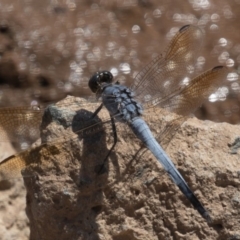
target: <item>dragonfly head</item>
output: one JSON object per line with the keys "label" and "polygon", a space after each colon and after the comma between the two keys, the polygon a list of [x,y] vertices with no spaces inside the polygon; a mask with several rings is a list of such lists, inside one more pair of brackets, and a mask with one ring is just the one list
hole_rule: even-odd
{"label": "dragonfly head", "polygon": [[97,93],[101,88],[103,83],[112,83],[113,79],[113,76],[111,72],[107,71],[99,71],[101,72],[96,72],[89,80],[89,84],[88,82],[89,88],[93,91],[91,92]]}

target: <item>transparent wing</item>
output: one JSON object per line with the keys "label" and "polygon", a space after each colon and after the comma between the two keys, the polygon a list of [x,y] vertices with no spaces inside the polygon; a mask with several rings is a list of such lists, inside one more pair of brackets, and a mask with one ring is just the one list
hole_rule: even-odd
{"label": "transparent wing", "polygon": [[[19,106],[13,107],[0,108],[0,142],[11,142],[19,150],[25,149],[38,139],[40,138],[40,127],[42,120],[43,115],[46,108],[37,106]],[[83,107],[90,104],[85,104],[83,99],[81,103],[74,101],[70,104],[72,109],[78,110],[80,107],[85,108]],[[64,107],[65,104],[58,104],[58,106]],[[69,107],[69,105],[65,107]]]}
{"label": "transparent wing", "polygon": [[151,104],[153,105],[157,105],[169,111],[186,116],[194,112],[197,108],[201,106],[204,101],[208,98],[210,94],[215,92],[219,87],[223,85],[226,79],[229,72],[227,68],[222,66],[218,66],[207,71],[193,79],[190,82],[176,90],[174,93],[165,98],[160,97],[155,99]]}
{"label": "transparent wing", "polygon": [[39,136],[39,129],[42,118],[43,112],[39,107],[22,107],[0,108],[0,142],[10,141],[14,143],[21,142],[28,142],[35,141]]}
{"label": "transparent wing", "polygon": [[[156,138],[165,149],[179,127],[187,118],[189,114],[194,112],[197,108],[201,106],[203,102],[207,99],[210,94],[216,91],[219,87],[223,85],[228,73],[228,69],[224,67],[219,66],[209,70],[193,79],[189,84],[180,88],[174,93],[164,99],[160,97],[155,99],[153,103],[151,103],[151,107],[155,105],[159,106],[164,109],[173,112],[177,114],[174,119],[165,124],[159,124],[160,129],[160,133]],[[148,112],[145,113],[148,115]]]}
{"label": "transparent wing", "polygon": [[208,96],[222,86],[227,77],[228,71],[225,67],[216,67],[192,79],[191,76],[194,72],[195,63],[201,49],[203,35],[202,30],[195,26],[188,25],[183,27],[182,27],[174,37],[163,55],[155,58],[137,75],[131,88],[133,90],[137,100],[142,103],[145,111],[145,115],[152,115],[154,111],[148,113],[148,109],[158,106],[171,112],[181,115],[165,124],[157,124],[160,129],[157,139],[165,149],[181,124],[186,120],[188,115],[196,110],[206,100]]}
{"label": "transparent wing", "polygon": [[[58,161],[58,164],[63,160],[68,159],[72,152],[74,152],[73,143],[77,150],[77,154],[84,155],[84,152],[88,152],[88,157],[82,159],[86,159],[87,163],[84,164],[84,168],[94,170],[94,168],[102,164],[108,152],[108,148],[104,145],[107,141],[111,147],[113,140],[113,130],[108,112],[103,110],[98,114],[101,116],[92,117],[93,112],[97,109],[97,104],[93,104],[84,102],[76,104],[78,110],[74,111],[74,107],[70,109],[68,105],[61,104],[52,105],[47,108],[46,107],[41,126],[42,143],[39,142],[37,146],[31,148],[9,157],[0,163],[0,180],[3,180],[21,177],[21,171],[30,165],[48,164],[46,165],[52,169],[58,165],[54,164],[54,160]],[[98,151],[98,159],[90,162],[89,154],[95,151]],[[125,125],[120,124],[119,129],[121,131],[125,131]],[[23,177],[31,177],[34,175],[24,174]]]}
{"label": "transparent wing", "polygon": [[[174,37],[163,55],[156,58],[151,62],[137,75],[131,88],[134,92],[137,100],[141,102],[144,106],[144,108],[149,107],[150,100],[152,101],[156,98],[160,97],[164,99],[171,95],[178,90],[178,89],[186,79],[186,77],[190,77],[194,71],[194,67],[196,62],[196,58],[199,54],[201,48],[202,42],[203,34],[200,28],[190,25],[182,27]],[[145,101],[149,104],[146,106]]]}

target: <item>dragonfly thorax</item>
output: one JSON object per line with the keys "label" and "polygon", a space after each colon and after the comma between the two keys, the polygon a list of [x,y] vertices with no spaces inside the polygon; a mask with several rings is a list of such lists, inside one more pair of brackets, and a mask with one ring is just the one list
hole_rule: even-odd
{"label": "dragonfly thorax", "polygon": [[102,96],[102,101],[104,105],[108,110],[109,111],[111,116],[112,116],[117,120],[121,122],[126,122],[131,123],[134,118],[139,117],[142,115],[143,109],[141,105],[133,98],[134,96],[133,92],[128,88],[119,84],[108,84],[103,88],[101,96]]}

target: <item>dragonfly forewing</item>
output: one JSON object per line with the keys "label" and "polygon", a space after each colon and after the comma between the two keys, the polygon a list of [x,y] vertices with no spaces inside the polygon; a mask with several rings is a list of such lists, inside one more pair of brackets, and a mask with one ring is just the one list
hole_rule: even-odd
{"label": "dragonfly forewing", "polygon": [[187,25],[178,31],[178,33],[174,36],[164,54],[153,59],[136,77],[134,82],[131,87],[135,94],[137,100],[143,103],[147,102],[152,99],[158,98],[160,96],[163,98],[167,98],[171,93],[176,91],[182,84],[183,80],[187,77],[192,78],[193,73],[195,73],[195,66],[197,58],[200,52],[203,38],[203,34],[200,28],[195,26]]}
{"label": "dragonfly forewing", "polygon": [[[42,109],[36,106],[30,107],[26,107],[22,106],[24,107],[20,107],[2,108],[0,110],[0,142],[5,142],[10,141],[15,145],[23,143],[29,145],[35,141],[39,138],[39,127],[42,119],[43,111]],[[21,149],[21,146],[18,147]]]}

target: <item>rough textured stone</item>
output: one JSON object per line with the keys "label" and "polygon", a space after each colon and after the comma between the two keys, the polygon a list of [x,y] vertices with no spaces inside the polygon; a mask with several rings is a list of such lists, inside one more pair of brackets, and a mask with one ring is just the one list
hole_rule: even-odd
{"label": "rough textured stone", "polygon": [[[188,183],[191,188],[210,212],[213,220],[212,224],[208,225],[205,221],[182,194],[163,170],[160,164],[148,153],[138,152],[140,144],[125,128],[118,131],[118,143],[108,160],[102,174],[98,174],[99,168],[111,145],[111,133],[109,128],[106,133],[96,125],[96,129],[89,136],[86,132],[79,136],[81,142],[68,126],[73,121],[84,122],[91,114],[85,110],[93,112],[97,105],[86,103],[82,100],[68,97],[55,107],[51,107],[46,113],[42,127],[42,140],[47,141],[56,137],[58,142],[54,141],[46,145],[40,150],[35,150],[41,164],[34,164],[25,170],[24,174],[34,174],[34,178],[26,178],[25,183],[27,190],[27,214],[30,220],[31,239],[106,239],[123,240],[154,239],[235,239],[239,236],[240,214],[239,208],[240,200],[240,174],[239,153],[232,154],[229,146],[240,134],[240,127],[222,123],[215,123],[208,121],[200,121],[194,118],[189,120],[183,124],[168,147],[167,151]],[[155,122],[169,119],[164,113],[161,117],[155,110],[156,119],[152,119],[150,125],[156,135],[159,129]],[[76,109],[69,109],[73,102],[79,105]],[[106,112],[102,111],[100,115],[101,119],[107,118]],[[82,109],[78,114],[74,112],[80,105]],[[72,135],[71,141],[62,141]],[[75,130],[80,126],[73,124]],[[91,121],[99,121],[97,118]]]}
{"label": "rough textured stone", "polygon": [[[26,203],[25,199],[26,193],[23,182],[22,178],[19,178],[10,180],[0,181],[0,239],[3,240],[18,239],[25,240],[29,239],[29,222],[25,213]],[[15,152],[10,143],[1,142],[0,146],[0,150],[1,154],[0,158],[3,159]]]}

